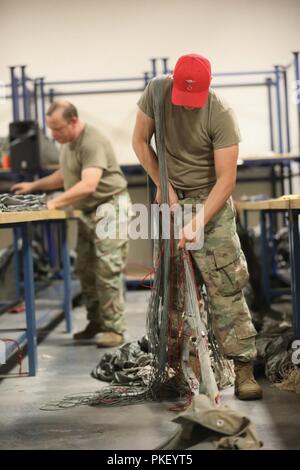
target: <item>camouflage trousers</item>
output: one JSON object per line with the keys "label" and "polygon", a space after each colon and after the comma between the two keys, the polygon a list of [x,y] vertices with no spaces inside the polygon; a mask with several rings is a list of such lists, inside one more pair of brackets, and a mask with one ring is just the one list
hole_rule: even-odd
{"label": "camouflage trousers", "polygon": [[[80,278],[84,303],[87,309],[87,320],[99,323],[103,331],[112,331],[120,334],[124,332],[126,328],[124,314],[123,271],[127,260],[128,252],[128,238],[121,239],[116,237],[112,239],[108,238],[101,239],[97,236],[96,230],[99,223],[103,218],[103,213],[98,209],[90,213],[82,215],[78,228],[77,256],[76,271]],[[114,210],[109,214],[110,222],[115,223],[116,231],[118,233],[120,225],[123,224],[128,216],[128,208],[130,205],[130,200],[127,192],[123,192],[121,195],[113,196],[108,202]],[[103,203],[99,208],[106,207]],[[122,213],[120,217],[120,210]]]}
{"label": "camouflage trousers", "polygon": [[[190,251],[193,261],[197,283],[204,281],[206,287],[214,332],[220,348],[225,357],[246,362],[256,357],[255,337],[257,333],[253,325],[250,313],[242,291],[246,284],[249,277],[246,260],[241,248],[239,237],[236,231],[235,212],[231,197],[222,209],[206,224],[204,232],[204,243],[202,249]],[[197,204],[205,202],[199,198],[186,198],[179,201],[180,204]]]}

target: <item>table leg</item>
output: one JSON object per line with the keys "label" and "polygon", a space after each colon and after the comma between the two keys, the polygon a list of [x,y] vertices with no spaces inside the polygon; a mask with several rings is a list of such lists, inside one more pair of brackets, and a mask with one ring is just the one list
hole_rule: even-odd
{"label": "table leg", "polygon": [[29,374],[31,376],[35,376],[37,371],[37,335],[36,330],[35,307],[34,279],[33,266],[33,262],[30,231],[31,227],[31,223],[23,223],[21,226],[23,257],[24,286],[26,313],[27,342],[28,346]]}
{"label": "table leg", "polygon": [[13,230],[13,235],[14,255],[14,263],[15,271],[16,291],[16,299],[20,300],[21,294],[21,277],[20,260],[20,256],[18,248],[18,241],[20,237],[20,231],[19,227],[14,227]]}
{"label": "table leg", "polygon": [[269,248],[267,235],[266,224],[266,215],[265,211],[260,211],[260,216],[261,238],[260,242],[261,248],[262,274],[263,291],[267,302],[270,305],[270,281],[269,258]]}
{"label": "table leg", "polygon": [[72,331],[72,320],[71,313],[72,307],[71,300],[71,282],[70,263],[68,243],[67,236],[67,221],[63,220],[60,224],[61,230],[62,249],[63,265],[63,270],[64,292],[64,312],[66,324],[66,328],[68,333]]}
{"label": "table leg", "polygon": [[296,339],[300,339],[300,247],[299,230],[298,219],[299,215],[299,211],[293,210],[289,212],[290,223],[289,224],[290,248],[291,279],[292,298],[293,306],[293,322],[295,335]]}
{"label": "table leg", "polygon": [[52,268],[55,269],[56,263],[56,259],[55,246],[53,230],[53,222],[51,223],[49,222],[45,224],[46,238],[47,236],[48,251],[49,263]]}

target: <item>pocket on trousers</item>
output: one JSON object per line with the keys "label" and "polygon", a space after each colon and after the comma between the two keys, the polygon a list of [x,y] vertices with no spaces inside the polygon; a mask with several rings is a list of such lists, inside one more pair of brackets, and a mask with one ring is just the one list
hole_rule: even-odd
{"label": "pocket on trousers", "polygon": [[219,293],[225,296],[230,296],[235,294],[242,290],[248,282],[249,276],[246,259],[243,252],[238,248],[232,251],[232,247],[226,249],[226,247],[214,249],[213,254],[210,258],[210,268],[212,280]]}
{"label": "pocket on trousers", "polygon": [[248,321],[235,324],[234,327],[235,333],[238,339],[245,339],[253,337],[257,335],[257,332],[251,320]]}

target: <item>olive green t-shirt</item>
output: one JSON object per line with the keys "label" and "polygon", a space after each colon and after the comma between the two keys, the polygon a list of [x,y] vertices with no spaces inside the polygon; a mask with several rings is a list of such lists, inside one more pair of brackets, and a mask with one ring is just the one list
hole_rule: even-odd
{"label": "olive green t-shirt", "polygon": [[96,167],[103,169],[103,173],[96,190],[93,194],[82,200],[74,204],[75,207],[84,211],[89,211],[106,201],[112,196],[119,193],[127,187],[127,183],[123,174],[117,162],[114,151],[109,141],[95,128],[86,124],[83,130],[77,139],[70,143],[62,145],[60,155],[60,163],[64,178],[64,186],[65,190],[69,189],[81,180],[81,174],[84,169]]}
{"label": "olive green t-shirt", "polygon": [[188,110],[183,107],[172,105],[171,96],[173,80],[170,76],[156,78],[150,81],[138,102],[139,109],[154,120],[153,99],[153,89],[156,80],[165,80],[164,108],[165,124],[166,159],[169,179],[174,187],[183,190],[203,189],[212,186],[216,181],[216,176],[214,164],[214,150],[231,146],[240,142],[240,134],[237,122],[233,111],[223,98],[210,89],[207,103],[201,108]]}

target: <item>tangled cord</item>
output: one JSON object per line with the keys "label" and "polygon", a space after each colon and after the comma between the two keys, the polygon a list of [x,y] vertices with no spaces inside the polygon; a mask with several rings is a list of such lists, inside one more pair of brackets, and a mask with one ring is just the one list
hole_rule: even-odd
{"label": "tangled cord", "polygon": [[0,212],[30,211],[34,211],[43,210],[47,209],[46,202],[46,194],[38,195],[33,194],[19,195],[13,195],[5,193],[5,194],[0,195]]}
{"label": "tangled cord", "polygon": [[95,392],[84,392],[76,394],[66,395],[62,400],[56,401],[51,401],[41,406],[39,410],[48,411],[58,411],[76,407],[85,405],[88,406],[104,406],[106,405],[115,406],[135,404],[143,402],[148,398],[148,387],[120,386],[109,386]]}
{"label": "tangled cord", "polygon": [[274,386],[281,390],[290,391],[297,393],[300,393],[300,369],[296,365],[290,364],[283,364],[280,369],[280,373],[281,377],[277,382],[273,382]]}

